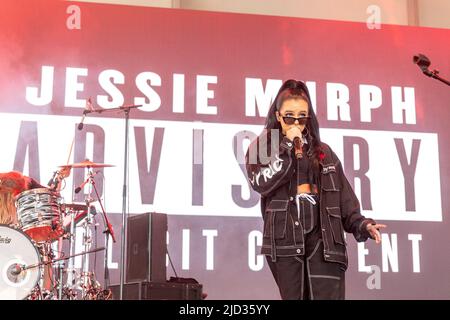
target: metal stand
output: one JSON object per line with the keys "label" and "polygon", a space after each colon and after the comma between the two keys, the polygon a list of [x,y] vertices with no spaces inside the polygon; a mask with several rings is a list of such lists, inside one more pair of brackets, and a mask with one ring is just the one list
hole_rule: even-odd
{"label": "metal stand", "polygon": [[122,218],[121,241],[120,269],[120,280],[119,299],[123,300],[124,273],[125,271],[125,255],[126,233],[126,218],[127,210],[126,212],[127,202],[127,188],[128,188],[127,184],[128,164],[128,146],[129,124],[129,114],[130,108],[125,111],[125,139],[124,162],[124,170],[123,187],[123,191],[122,198],[123,196],[122,211]]}
{"label": "metal stand", "polygon": [[95,183],[94,179],[92,177],[91,182],[91,184],[96,194],[97,198],[102,210],[102,216],[104,220],[104,223],[106,228],[104,232],[105,234],[105,255],[104,259],[105,263],[104,269],[105,267],[104,276],[104,287],[105,289],[109,288],[109,278],[108,257],[108,242],[110,234],[112,238],[114,243],[116,242],[112,226],[109,221],[104,208],[97,189]]}
{"label": "metal stand", "polygon": [[72,209],[70,214],[71,216],[70,230],[69,237],[69,256],[72,257],[68,260],[67,277],[67,287],[72,290],[73,290],[75,285],[75,272],[73,255],[75,250],[75,236],[74,238],[75,232],[75,211],[73,210]]}
{"label": "metal stand", "polygon": [[93,253],[106,249],[103,247],[99,248],[97,248],[89,251],[76,254],[75,254],[71,256],[60,258],[48,261],[46,261],[34,264],[21,266],[21,271],[35,268],[43,266],[50,264],[52,264],[59,261],[66,260],[67,260],[74,257],[91,253]]}
{"label": "metal stand", "polygon": [[131,106],[122,106],[117,108],[105,109],[99,109],[87,110],[83,111],[87,114],[97,112],[95,113],[99,113],[115,111],[119,110],[124,112],[125,116],[125,139],[124,162],[124,168],[123,189],[122,196],[123,200],[122,207],[122,217],[121,240],[120,270],[120,290],[119,299],[122,300],[123,298],[124,275],[125,269],[125,256],[126,236],[125,229],[126,231],[127,201],[127,193],[128,187],[127,183],[128,167],[128,147],[129,125],[129,114],[131,109],[140,107],[143,105],[133,105]]}
{"label": "metal stand", "polygon": [[[104,285],[105,289],[109,287],[109,272],[107,263],[108,255],[108,239],[110,234],[114,242],[116,241],[112,227],[108,219],[94,180],[94,173],[88,166],[88,177],[86,181],[89,185],[89,192],[86,199],[87,217],[84,226],[83,244],[85,247],[84,253],[90,249],[91,239],[90,228],[92,216],[90,204],[95,200],[91,196],[93,189],[95,193],[102,210],[102,214],[104,222],[106,228],[104,232],[106,235],[105,244],[106,242],[105,253],[105,281]],[[89,272],[89,258],[87,254],[83,258],[83,270],[81,276],[82,299],[85,299],[92,295],[98,287],[95,278],[95,272]]]}
{"label": "metal stand", "polygon": [[438,75],[439,71],[438,70],[435,70],[431,71],[427,72],[429,73],[424,72],[424,74],[428,76],[438,80],[450,86],[450,81],[447,80],[443,78]]}
{"label": "metal stand", "polygon": [[[93,181],[93,177],[94,175],[92,171],[88,167],[89,173],[88,171],[89,189],[88,195],[86,198],[87,215],[86,219],[84,223],[84,231],[83,238],[84,252],[88,252],[90,248],[91,242],[91,236],[92,234],[90,228],[92,224],[92,217],[90,207],[90,205],[93,201],[92,197],[91,197]],[[84,299],[87,293],[91,275],[89,271],[89,255],[87,254],[83,256],[82,270],[81,277],[82,298]]]}
{"label": "metal stand", "polygon": [[58,285],[58,299],[61,300],[62,300],[63,296],[63,279],[64,265],[64,261],[60,261],[58,265],[59,284]]}

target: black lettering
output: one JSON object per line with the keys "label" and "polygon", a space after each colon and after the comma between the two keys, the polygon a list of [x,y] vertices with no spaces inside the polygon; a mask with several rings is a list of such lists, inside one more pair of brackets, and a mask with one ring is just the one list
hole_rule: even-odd
{"label": "black lettering", "polygon": [[[344,170],[353,189],[354,189],[355,178],[360,179],[361,193],[360,197],[362,209],[367,210],[372,210],[371,197],[371,189],[370,180],[366,175],[369,169],[369,158],[368,145],[367,141],[360,137],[353,137],[343,136],[344,153],[344,157],[345,161],[344,166]],[[357,171],[355,168],[354,157],[354,147],[356,144],[359,148],[359,168]]]}
{"label": "black lettering", "polygon": [[203,161],[204,159],[204,150],[203,152],[204,141],[203,137],[204,131],[201,129],[193,129],[193,150],[192,181],[192,205],[203,206],[203,199],[204,177]]}
{"label": "black lettering", "polygon": [[150,168],[148,168],[145,131],[145,127],[135,127],[134,129],[135,133],[138,168],[142,204],[153,204],[160,160],[163,140],[164,136],[164,128],[155,128],[152,147],[150,163]]}
{"label": "black lettering", "polygon": [[39,158],[38,137],[37,122],[33,121],[22,121],[20,127],[13,168],[14,171],[23,172],[25,165],[25,158],[28,150],[28,158],[29,176],[33,178],[38,181],[40,181],[40,165]]}
{"label": "black lettering", "polygon": [[[243,149],[243,142],[246,140],[253,141],[257,136],[253,132],[245,131],[241,131],[234,136],[233,141],[233,150],[237,161],[239,165],[241,170],[246,178],[247,180],[247,175],[245,165],[245,153]],[[250,190],[250,195],[248,199],[244,199],[242,196],[242,185],[231,185],[232,198],[235,204],[243,208],[250,208],[255,206],[258,202],[260,197],[255,191],[246,184],[248,189]]]}
{"label": "black lettering", "polygon": [[405,203],[406,211],[415,211],[415,193],[414,180],[416,169],[417,162],[420,146],[421,140],[417,139],[413,139],[412,144],[411,151],[410,162],[408,163],[403,139],[397,139],[394,139],[404,177],[405,191]]}

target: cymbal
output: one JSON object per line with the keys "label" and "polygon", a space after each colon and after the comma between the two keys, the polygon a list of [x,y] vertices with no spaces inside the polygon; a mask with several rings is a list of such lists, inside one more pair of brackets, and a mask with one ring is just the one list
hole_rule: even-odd
{"label": "cymbal", "polygon": [[67,167],[74,168],[95,168],[110,167],[114,167],[114,165],[99,163],[95,163],[89,160],[85,160],[85,161],[78,163],[71,164],[59,166],[59,167],[63,168]]}

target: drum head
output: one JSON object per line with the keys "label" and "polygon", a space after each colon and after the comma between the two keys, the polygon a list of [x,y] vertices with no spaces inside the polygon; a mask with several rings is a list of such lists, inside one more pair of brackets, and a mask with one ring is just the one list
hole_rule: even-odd
{"label": "drum head", "polygon": [[26,266],[40,264],[40,256],[36,247],[27,235],[20,231],[5,225],[0,225],[0,300],[18,300],[25,299],[32,291],[37,284],[40,278],[40,268],[38,267],[20,271],[15,267],[18,265],[24,265]]}

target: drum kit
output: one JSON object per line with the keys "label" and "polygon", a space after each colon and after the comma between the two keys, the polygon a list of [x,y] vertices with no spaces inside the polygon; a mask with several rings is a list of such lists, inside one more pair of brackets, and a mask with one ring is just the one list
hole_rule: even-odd
{"label": "drum kit", "polygon": [[[17,300],[21,299],[34,300],[74,300],[78,299],[91,300],[106,300],[111,299],[111,290],[103,289],[97,280],[93,271],[89,269],[89,254],[100,251],[105,250],[105,277],[107,273],[107,252],[109,235],[115,243],[114,233],[106,215],[103,205],[96,189],[93,169],[114,166],[106,164],[96,163],[87,160],[83,162],[60,166],[60,170],[55,172],[52,187],[30,189],[20,193],[14,198],[18,225],[0,225],[0,300]],[[66,203],[60,193],[61,182],[69,175],[72,168],[88,169],[87,180],[74,192],[78,193],[86,184],[90,187],[84,204]],[[105,225],[106,245],[100,248],[91,249],[93,231],[93,226],[97,230],[93,217],[97,213],[94,205],[90,205],[96,201],[100,204]],[[83,237],[82,242],[83,252],[75,253],[76,228],[83,228]],[[74,266],[77,255],[82,257],[82,269],[78,271]],[[68,241],[69,254],[66,256],[62,250],[64,239]],[[94,191],[98,199],[93,199],[91,195]],[[109,286],[105,278],[105,288]]]}

